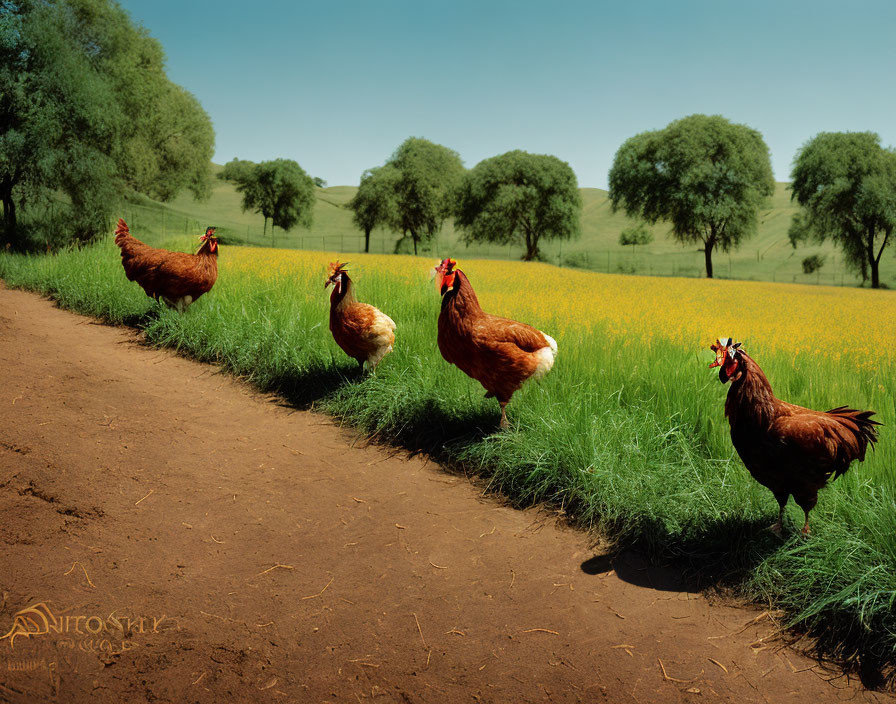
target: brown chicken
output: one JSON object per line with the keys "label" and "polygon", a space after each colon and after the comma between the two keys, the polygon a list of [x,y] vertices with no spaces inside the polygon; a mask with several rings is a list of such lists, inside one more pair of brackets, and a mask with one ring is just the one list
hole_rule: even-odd
{"label": "brown chicken", "polygon": [[557,351],[557,343],[553,338],[528,325],[484,312],[466,275],[456,267],[456,261],[445,258],[435,270],[435,283],[442,296],[441,311],[438,321],[438,345],[444,359],[481,383],[486,390],[486,398],[495,397],[501,405],[501,428],[507,428],[506,406],[513,395],[527,379],[543,377],[552,368]]}
{"label": "brown chicken", "polygon": [[757,363],[741,348],[741,344],[726,338],[710,346],[716,354],[716,361],[709,366],[719,368],[719,378],[722,383],[731,382],[725,406],[725,412],[730,424],[732,443],[753,478],[772,491],[780,507],[778,520],[770,529],[778,535],[782,533],[784,509],[790,494],[805,513],[803,536],[809,535],[809,513],[817,502],[819,489],[846,472],[853,460],[864,461],[867,446],[877,441],[876,421],[869,419],[875,412],[856,410],[842,406],[823,413],[781,401],[774,396],[769,382]]}
{"label": "brown chicken", "polygon": [[335,288],[331,294],[330,329],[336,342],[345,353],[358,362],[362,373],[366,362],[368,370],[374,371],[384,356],[392,351],[395,338],[394,332],[396,325],[392,319],[371,305],[357,301],[354,292],[354,285],[345,268],[347,264],[338,262],[330,263],[325,289],[332,284]]}
{"label": "brown chicken", "polygon": [[114,240],[121,250],[122,263],[128,280],[137,282],[149,297],[162,301],[170,307],[182,312],[215,285],[217,275],[218,240],[214,235],[216,228],[210,226],[200,238],[202,244],[195,254],[176,252],[150,247],[132,236],[124,219],[119,219]]}

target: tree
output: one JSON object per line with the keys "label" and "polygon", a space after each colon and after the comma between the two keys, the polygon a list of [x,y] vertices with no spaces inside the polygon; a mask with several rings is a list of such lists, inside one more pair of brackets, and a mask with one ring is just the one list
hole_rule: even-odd
{"label": "tree", "polygon": [[365,233],[365,252],[369,252],[370,233],[377,227],[394,227],[397,220],[397,212],[395,195],[398,173],[392,165],[365,170],[357,192],[347,206],[353,211],[353,222]]}
{"label": "tree", "polygon": [[662,130],[642,133],[626,141],[617,152],[609,175],[610,197],[614,211],[622,207],[631,216],[640,217],[652,224],[662,220],[671,222],[673,236],[682,244],[698,242],[703,244],[707,277],[713,277],[712,254],[715,248],[726,251],[736,248],[742,240],[755,233],[758,223],[758,211],[765,199],[773,194],[775,185],[767,147],[760,133],[746,126],[732,123],[720,116],[693,115],[671,123]]}
{"label": "tree", "polygon": [[210,119],[194,96],[168,79],[165,73],[165,56],[161,45],[142,27],[133,25],[125,11],[109,0],[61,0],[58,4],[75,18],[74,37],[90,58],[95,68],[111,86],[123,118],[117,136],[109,146],[122,180],[128,187],[162,201],[172,200],[182,189],[189,189],[197,199],[210,196],[210,169],[214,148],[214,131]]}
{"label": "tree", "polygon": [[830,238],[842,248],[846,261],[860,272],[864,281],[870,268],[872,288],[880,288],[879,267],[880,259],[896,224],[896,152],[882,147],[877,133],[819,133],[803,146],[796,155],[792,172],[792,196],[803,209],[790,227],[791,242],[812,238],[820,242]]}
{"label": "tree", "polygon": [[540,258],[539,243],[541,239],[569,239],[580,236],[581,197],[578,190],[576,176],[568,164],[553,156],[532,154],[517,150],[484,160],[463,176],[458,192],[455,209],[455,224],[463,230],[465,242],[483,241],[505,244],[515,242],[526,246],[522,259],[529,261]]}
{"label": "tree", "polygon": [[327,181],[320,177],[314,177],[313,180],[315,186],[319,188],[327,188]]}
{"label": "tree", "polygon": [[[57,220],[73,231],[86,237],[103,226],[109,203],[115,196],[110,179],[115,164],[103,147],[113,137],[120,119],[109,84],[91,67],[88,57],[69,37],[75,20],[55,6],[29,3],[4,3],[0,8],[0,152],[0,201],[3,205],[3,238],[7,244],[20,248],[27,247],[33,224],[20,228],[20,216],[26,209],[44,215],[61,193],[71,202],[58,204]],[[46,230],[41,238],[47,239],[51,234]]]}
{"label": "tree", "polygon": [[431,239],[436,235],[445,220],[453,210],[455,191],[464,172],[462,161],[455,151],[421,138],[408,138],[394,153],[386,165],[395,169],[394,193],[396,214],[392,227],[403,235],[402,239],[408,235],[412,238],[415,256],[418,242]]}
{"label": "tree", "polygon": [[209,118],[191,95],[166,79],[162,47],[141,28],[133,26],[126,12],[110,0],[6,0],[0,4],[0,202],[3,206],[3,226],[0,238],[17,247],[27,247],[30,241],[88,240],[106,229],[112,208],[124,191],[132,188],[157,198],[168,199],[187,186],[197,195],[206,194],[214,136]]}
{"label": "tree", "polygon": [[623,246],[631,245],[632,247],[649,244],[653,241],[653,234],[647,228],[646,223],[640,222],[638,224],[625,229],[620,233],[619,244]]}
{"label": "tree", "polygon": [[310,227],[313,220],[313,208],[315,203],[314,184],[311,178],[294,160],[278,159],[257,164],[251,172],[251,176],[238,183],[237,188],[243,195],[243,211],[251,210],[264,216],[264,233],[269,218],[272,222],[272,246],[273,244],[273,226],[289,231],[296,225]]}
{"label": "tree", "polygon": [[822,255],[815,254],[804,258],[802,261],[802,266],[804,273],[808,275],[820,270],[824,265],[826,257]]}
{"label": "tree", "polygon": [[222,171],[217,174],[219,179],[229,181],[237,185],[250,181],[253,177],[254,171],[256,164],[251,161],[234,158],[223,166]]}

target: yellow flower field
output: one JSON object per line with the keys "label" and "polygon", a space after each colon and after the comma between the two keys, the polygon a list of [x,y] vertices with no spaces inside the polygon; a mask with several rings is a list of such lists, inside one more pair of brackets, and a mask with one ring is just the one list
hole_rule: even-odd
{"label": "yellow flower field", "polygon": [[[841,361],[858,369],[892,365],[896,359],[896,294],[888,291],[755,282],[632,276],[594,273],[539,264],[461,258],[458,265],[469,277],[486,311],[543,325],[558,338],[599,321],[603,330],[637,347],[671,344],[681,348],[704,349],[719,336],[731,336],[743,341],[748,350],[755,345],[766,351]],[[294,277],[299,284],[311,282],[309,294],[317,296],[327,262],[346,255],[331,253],[228,247],[221,258],[222,274],[242,272],[265,278]],[[367,276],[386,273],[408,287],[427,287],[430,270],[437,260],[420,257],[349,254],[352,276],[359,284]]]}

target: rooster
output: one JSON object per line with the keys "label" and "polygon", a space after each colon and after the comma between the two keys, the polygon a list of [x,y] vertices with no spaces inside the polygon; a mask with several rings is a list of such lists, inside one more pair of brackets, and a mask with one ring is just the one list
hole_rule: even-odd
{"label": "rooster", "polygon": [[122,262],[127,279],[138,283],[149,297],[162,301],[170,307],[182,312],[215,285],[217,275],[218,241],[214,234],[217,228],[208,227],[204,235],[200,236],[201,245],[195,254],[176,252],[150,247],[132,236],[124,219],[119,219],[115,235],[115,242],[121,250]]}
{"label": "rooster", "polygon": [[394,330],[396,326],[393,320],[373,306],[357,300],[354,293],[354,285],[345,268],[347,264],[338,262],[330,263],[325,289],[332,284],[334,288],[331,294],[330,329],[336,342],[344,352],[358,362],[363,374],[365,364],[372,373],[384,356],[392,351],[395,338]]}
{"label": "rooster", "polygon": [[725,406],[725,413],[729,420],[733,445],[754,479],[772,491],[780,507],[778,521],[769,529],[778,535],[782,534],[784,509],[790,495],[806,514],[802,535],[809,536],[809,513],[817,502],[819,489],[846,472],[853,460],[864,461],[867,446],[877,441],[876,421],[870,419],[874,412],[855,410],[844,405],[825,412],[815,411],[779,400],[773,395],[770,383],[756,362],[741,348],[741,344],[726,338],[711,346],[717,357],[710,367],[719,367],[719,378],[722,383],[731,382]]}
{"label": "rooster", "polygon": [[438,321],[438,346],[444,359],[481,383],[486,390],[486,398],[496,397],[501,407],[500,427],[507,428],[506,406],[514,393],[530,378],[538,379],[548,373],[553,366],[557,351],[557,343],[553,338],[531,326],[484,312],[466,275],[457,268],[454,260],[445,258],[434,271],[436,286],[442,296],[441,311]]}

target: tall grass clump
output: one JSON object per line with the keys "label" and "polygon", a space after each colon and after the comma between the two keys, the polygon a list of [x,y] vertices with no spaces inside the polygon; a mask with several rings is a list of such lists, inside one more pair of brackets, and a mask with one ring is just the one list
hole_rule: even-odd
{"label": "tall grass clump", "polygon": [[[123,276],[116,247],[108,241],[83,249],[45,256],[0,255],[0,275],[8,284],[46,293],[66,307],[112,322],[138,324],[149,342],[215,364],[301,406],[315,406],[375,437],[481,474],[493,488],[521,506],[547,502],[622,546],[637,545],[658,559],[675,560],[711,585],[720,584],[782,608],[795,628],[815,636],[821,653],[860,669],[868,682],[893,676],[896,653],[896,455],[893,380],[896,369],[896,296],[889,292],[707,280],[654,279],[559,270],[548,265],[461,261],[486,310],[528,321],[558,339],[560,353],[551,375],[517,393],[507,410],[513,429],[500,433],[498,405],[476,383],[442,360],[435,341],[440,300],[427,279],[431,261],[408,257],[353,255],[350,269],[360,298],[377,306],[397,322],[395,349],[371,376],[358,377],[355,364],[333,342],[328,327],[329,300],[323,288],[326,265],[336,254],[221,247],[218,284],[183,316],[156,305]],[[812,517],[813,537],[802,541],[793,525],[803,515],[791,504],[789,537],[783,542],[763,530],[777,517],[772,494],[752,480],[732,449],[723,409],[726,390],[709,367],[708,343],[728,335],[738,338],[765,370],[778,397],[821,410],[843,404],[874,409],[884,426],[876,449],[823,492]],[[193,240],[175,240],[168,246],[193,247]]]}

